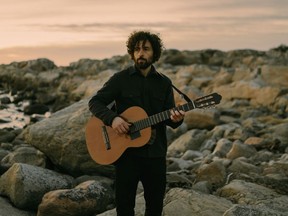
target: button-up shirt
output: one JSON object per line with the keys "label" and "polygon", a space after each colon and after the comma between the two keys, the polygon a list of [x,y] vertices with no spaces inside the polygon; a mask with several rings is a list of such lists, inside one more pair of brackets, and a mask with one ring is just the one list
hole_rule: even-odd
{"label": "button-up shirt", "polygon": [[[137,106],[145,110],[148,116],[168,110],[175,107],[175,104],[171,80],[167,77],[157,72],[153,65],[147,76],[143,76],[139,70],[136,67],[132,66],[122,71],[115,73],[93,97],[89,100],[89,108],[93,115],[102,120],[105,125],[111,126],[114,118],[121,115],[121,113],[130,107]],[[156,137],[153,144],[135,148],[129,148],[126,150],[128,154],[132,154],[147,157],[162,157],[166,156],[167,149],[166,124],[174,128],[178,127],[182,122],[182,121],[175,123],[170,119],[169,119],[152,126],[152,127],[156,133]],[[107,105],[111,104],[114,100],[116,107],[115,111],[107,108]]]}

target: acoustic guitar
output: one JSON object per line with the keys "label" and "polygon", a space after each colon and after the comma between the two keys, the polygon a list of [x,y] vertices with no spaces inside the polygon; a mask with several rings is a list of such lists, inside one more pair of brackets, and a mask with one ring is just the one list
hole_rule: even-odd
{"label": "acoustic guitar", "polygon": [[[170,118],[170,109],[148,117],[147,113],[140,107],[134,106],[125,110],[120,116],[131,123],[129,133],[120,136],[110,127],[105,125],[102,121],[94,116],[89,119],[85,131],[87,148],[92,159],[99,164],[107,165],[115,162],[124,152],[127,148],[134,147],[141,147],[148,143],[151,137],[152,131],[151,127]],[[198,108],[200,109],[212,107],[220,103],[222,96],[216,93],[213,93],[174,108],[176,110],[182,110],[186,112]]]}

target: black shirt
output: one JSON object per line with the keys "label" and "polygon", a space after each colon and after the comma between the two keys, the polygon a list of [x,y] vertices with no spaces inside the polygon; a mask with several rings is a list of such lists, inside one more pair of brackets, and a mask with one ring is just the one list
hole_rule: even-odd
{"label": "black shirt", "polygon": [[[138,106],[144,109],[149,116],[168,110],[176,106],[175,104],[171,80],[167,77],[157,72],[153,66],[147,76],[143,76],[137,68],[132,66],[120,72],[114,74],[94,96],[89,100],[89,108],[93,115],[102,120],[105,125],[111,126],[113,119],[118,116],[128,108],[132,106]],[[144,145],[143,147],[135,148],[128,148],[126,153],[146,157],[162,157],[166,156],[167,149],[166,124],[174,128],[178,127],[182,122],[173,123],[170,119],[151,127],[156,130],[156,137],[154,143],[151,145]],[[115,100],[116,108],[116,112],[107,108],[107,105],[111,104]]]}

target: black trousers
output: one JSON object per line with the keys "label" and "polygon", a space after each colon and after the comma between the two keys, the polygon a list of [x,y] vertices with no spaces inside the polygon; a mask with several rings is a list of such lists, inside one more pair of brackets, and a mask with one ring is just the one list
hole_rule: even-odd
{"label": "black trousers", "polygon": [[145,216],[161,216],[163,208],[163,201],[165,193],[166,185],[166,157],[156,158],[146,158],[128,155],[123,155],[117,162],[115,165],[116,175],[116,206],[117,216],[134,216],[135,201],[138,182],[141,181],[143,186],[144,192],[145,203],[146,205]]}

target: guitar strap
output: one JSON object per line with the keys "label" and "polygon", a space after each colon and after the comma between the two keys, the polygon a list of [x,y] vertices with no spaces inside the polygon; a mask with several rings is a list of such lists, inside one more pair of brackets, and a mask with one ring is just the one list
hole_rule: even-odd
{"label": "guitar strap", "polygon": [[172,84],[172,86],[180,95],[182,99],[183,97],[186,101],[187,102],[192,102],[190,98],[176,87]]}
{"label": "guitar strap", "polygon": [[[190,98],[184,93],[178,89],[178,88],[173,85],[173,83],[171,83],[172,87],[173,89],[174,87],[174,91],[175,89],[177,93],[180,94],[181,98],[183,98],[187,101],[185,102],[192,102]],[[156,72],[163,77],[165,77],[164,74],[163,74],[159,72]]]}
{"label": "guitar strap", "polygon": [[[175,91],[176,90],[177,93],[180,94],[181,98],[184,98],[187,102],[191,102],[191,100],[186,94],[181,91],[176,87],[174,86],[172,82],[171,83],[172,87]],[[156,129],[152,129],[152,133],[150,139],[147,144],[150,145],[152,145],[154,142],[156,138]],[[157,73],[163,77],[165,77],[164,74],[157,72]]]}

